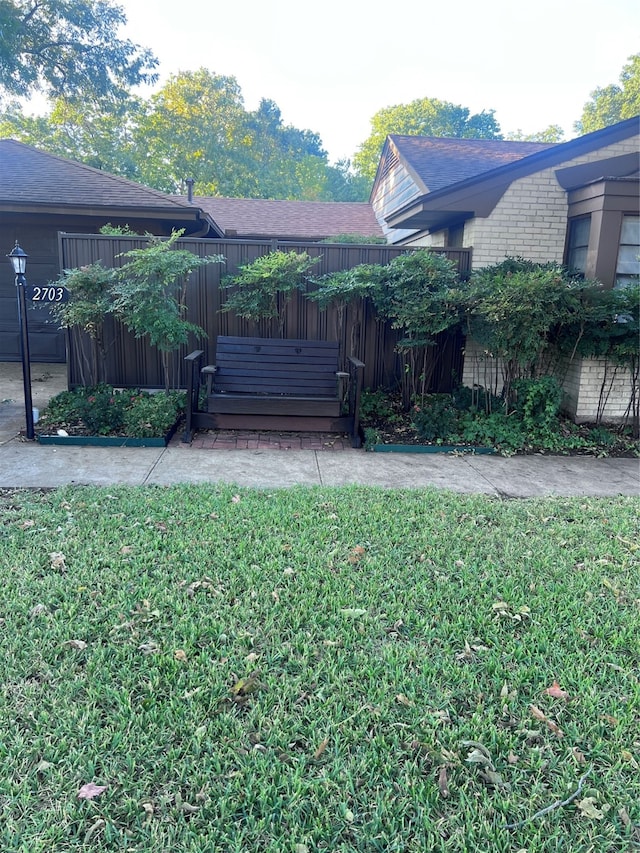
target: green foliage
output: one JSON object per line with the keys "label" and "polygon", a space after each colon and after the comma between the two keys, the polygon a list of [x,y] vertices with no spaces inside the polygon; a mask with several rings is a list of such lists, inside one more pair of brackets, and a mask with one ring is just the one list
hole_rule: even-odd
{"label": "green foliage", "polygon": [[558,125],[549,125],[546,129],[529,134],[525,134],[520,130],[506,134],[506,140],[551,143],[559,143],[564,141],[564,131],[562,127]]}
{"label": "green foliage", "polygon": [[318,303],[321,310],[325,310],[331,305],[343,308],[354,301],[365,297],[370,294],[373,286],[372,277],[372,272],[374,268],[370,265],[359,265],[350,269],[333,272],[313,279],[316,289],[307,294],[307,298]]}
{"label": "green foliage", "polygon": [[457,430],[458,413],[453,403],[451,395],[442,394],[440,395],[425,395],[418,404],[414,405],[411,412],[411,418],[417,434],[420,439],[426,442],[430,442],[437,439],[442,439],[455,434]]}
{"label": "green foliage", "polygon": [[169,193],[185,193],[185,178],[194,178],[195,194],[255,198],[274,198],[331,201],[367,201],[369,183],[353,171],[349,160],[330,165],[318,133],[283,124],[278,106],[270,100],[263,100],[256,111],[246,111],[237,78],[217,75],[203,68],[174,75],[149,99],[122,92],[80,100],[61,96],[49,102],[49,112],[43,116],[26,115],[19,105],[11,102],[0,119],[0,136],[9,137]]}
{"label": "green foliage", "polygon": [[136,390],[116,390],[110,385],[102,383],[95,385],[65,391],[51,399],[45,410],[41,413],[38,430],[46,434],[62,428],[71,435],[86,434],[102,436],[115,435],[140,438],[163,436],[171,429],[184,411],[184,394],[177,392],[148,393]]}
{"label": "green foliage", "polygon": [[109,222],[99,228],[99,233],[108,236],[139,236],[138,232],[134,231],[128,224],[122,226],[113,224]]}
{"label": "green foliage", "polygon": [[575,123],[575,129],[581,134],[592,132],[640,114],[640,53],[629,57],[620,75],[620,85],[613,84],[597,88],[591,93],[591,100],[584,105],[583,112],[580,120]]}
{"label": "green foliage", "polygon": [[561,266],[554,264],[539,264],[520,258],[508,258],[503,262],[474,272],[464,296],[464,304],[468,333],[492,355],[502,360],[503,368],[504,392],[507,409],[512,407],[512,384],[518,377],[531,378],[536,376],[553,343],[566,352],[570,341],[575,348],[579,340],[587,317],[591,294],[596,294],[602,289],[597,283],[573,278]]}
{"label": "green foliage", "polygon": [[387,244],[387,240],[383,237],[370,236],[348,233],[328,237],[318,242],[323,243],[334,243],[357,244]]}
{"label": "green foliage", "polygon": [[[60,303],[54,303],[51,307],[52,315],[62,328],[69,329],[74,336],[78,352],[86,357],[80,361],[83,372],[87,361],[88,376],[84,376],[85,384],[92,384],[101,381],[105,375],[107,345],[105,340],[104,323],[113,308],[113,288],[116,278],[115,270],[106,268],[99,262],[76,269],[65,270],[54,284],[65,286],[69,292],[69,301]],[[91,351],[88,355],[84,354],[83,342],[78,332],[86,334],[91,339]]]}
{"label": "green foliage", "polygon": [[[627,853],[635,849],[637,814],[638,598],[637,499],[564,497],[518,501],[432,489],[329,488],[241,489],[234,485],[77,488],[1,492],[2,544],[0,591],[3,637],[0,667],[3,712],[0,844],[3,853],[115,853],[125,851],[313,853],[503,853],[507,851]],[[504,827],[575,793],[579,778],[592,766],[583,796],[593,795],[604,819],[587,818],[575,802],[512,830]],[[79,801],[76,792],[88,780],[108,788],[94,801]],[[256,671],[260,689],[238,696],[233,688]],[[479,745],[496,768],[491,777],[476,763]],[[547,693],[555,678],[569,695],[566,700]],[[533,704],[562,731],[532,715]]]}
{"label": "green foliage", "polygon": [[433,98],[421,98],[406,104],[395,105],[381,109],[371,118],[371,134],[360,146],[353,159],[354,165],[358,173],[370,181],[374,180],[385,139],[389,134],[446,137],[496,139],[501,138],[499,125],[495,119],[493,110],[471,115],[469,109]]}
{"label": "green foliage", "polygon": [[294,292],[304,288],[310,270],[321,258],[311,258],[307,253],[275,251],[259,257],[253,262],[240,266],[236,274],[225,277],[221,285],[224,289],[236,288],[230,293],[220,311],[225,312],[232,311],[240,317],[256,322],[265,321],[275,321],[278,333],[281,337],[284,327],[286,307]]}
{"label": "green foliage", "polygon": [[113,311],[117,318],[137,337],[147,337],[151,345],[157,347],[162,352],[166,391],[170,387],[168,355],[187,343],[190,335],[201,337],[205,334],[203,329],[185,319],[186,307],[185,303],[187,279],[194,270],[211,263],[221,263],[225,260],[219,255],[199,257],[189,251],[174,248],[183,231],[174,231],[168,240],[149,236],[149,245],[142,249],[133,249],[123,254],[127,263],[119,269],[113,289],[114,300]]}
{"label": "green foliage", "polygon": [[130,86],[155,82],[157,61],[151,52],[117,36],[118,29],[127,22],[123,9],[109,0],[37,0],[2,0],[0,7],[0,90],[11,96],[25,96],[41,90],[52,96],[66,96],[83,99],[109,94],[120,95]]}
{"label": "green foliage", "polygon": [[458,279],[455,264],[443,255],[422,249],[397,256],[386,266],[378,265],[366,267],[371,283],[371,295],[377,310],[399,333],[397,349],[404,359],[404,380],[403,395],[407,407],[412,398],[422,397],[429,388],[436,362],[429,351],[434,346],[437,336],[442,332],[454,329],[460,322]]}
{"label": "green foliage", "polygon": [[90,265],[65,271],[53,284],[65,286],[69,292],[69,300],[65,303],[53,303],[51,310],[53,315],[63,328],[79,327],[92,338],[97,339],[101,338],[104,319],[113,308],[113,298],[112,291],[116,275],[115,270],[103,266],[101,260]]}

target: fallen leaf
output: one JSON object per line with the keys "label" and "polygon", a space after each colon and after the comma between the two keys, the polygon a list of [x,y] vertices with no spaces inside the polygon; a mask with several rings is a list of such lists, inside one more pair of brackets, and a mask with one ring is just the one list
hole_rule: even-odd
{"label": "fallen leaf", "polygon": [[519,761],[519,757],[516,755],[511,751],[508,756],[507,758],[507,762],[512,765],[517,763]]}
{"label": "fallen leaf", "polygon": [[87,648],[87,644],[85,641],[77,639],[73,639],[66,642],[62,644],[76,650],[81,651]]}
{"label": "fallen leaf", "polygon": [[244,697],[260,690],[263,686],[260,682],[257,677],[252,675],[238,680],[231,689],[231,694],[235,697]]}
{"label": "fallen leaf", "polygon": [[355,817],[354,813],[350,809],[346,809],[345,812],[345,820],[350,823],[354,822]]}
{"label": "fallen leaf", "polygon": [[544,712],[535,705],[530,705],[530,709],[532,716],[541,721],[546,723],[547,718]]}
{"label": "fallen leaf", "polygon": [[320,744],[315,751],[313,756],[315,760],[319,759],[325,751],[327,747],[329,742],[329,738],[325,738]]}
{"label": "fallen leaf", "polygon": [[247,655],[246,654],[245,660],[250,663],[252,663],[256,661],[259,657],[258,653],[252,652]]}
{"label": "fallen leaf", "polygon": [[480,774],[483,779],[494,788],[502,788],[509,789],[510,785],[504,781],[500,773],[489,767],[487,767],[480,771]]}
{"label": "fallen leaf", "polygon": [[178,649],[174,651],[174,658],[179,661],[183,662],[187,662],[187,656],[183,649]]}
{"label": "fallen leaf", "polygon": [[344,608],[340,611],[345,617],[352,618],[357,618],[363,616],[367,614],[367,610],[360,608]]}
{"label": "fallen leaf", "polygon": [[93,799],[98,796],[99,796],[106,790],[108,786],[100,786],[90,782],[82,786],[77,793],[77,797],[81,799]]}
{"label": "fallen leaf", "polygon": [[60,552],[51,552],[49,555],[51,568],[58,571],[66,571],[66,566],[65,562],[66,558],[64,554]]}
{"label": "fallen leaf", "polygon": [[47,613],[47,607],[43,604],[37,604],[31,609],[29,614],[30,618],[35,618],[46,613]]}
{"label": "fallen leaf", "polygon": [[569,694],[561,688],[557,680],[554,680],[552,685],[544,690],[543,692],[548,695],[554,698],[563,699],[569,699]]}
{"label": "fallen leaf", "polygon": [[105,820],[99,817],[86,832],[84,838],[84,843],[87,844],[91,839],[99,830],[105,828],[106,824]]}
{"label": "fallen leaf", "polygon": [[409,700],[407,696],[401,693],[398,693],[395,698],[398,703],[406,707],[413,707],[414,703],[410,700]]}
{"label": "fallen leaf", "polygon": [[191,804],[187,802],[182,802],[181,807],[182,811],[186,814],[194,814],[198,812],[200,807]]}
{"label": "fallen leaf", "polygon": [[309,847],[305,844],[301,843],[297,843],[295,846],[295,853],[309,853]]}
{"label": "fallen leaf", "polygon": [[441,796],[446,799],[449,795],[449,791],[447,773],[447,769],[446,765],[442,765],[439,770],[438,777],[438,787],[440,791]]}
{"label": "fallen leaf", "polygon": [[235,504],[239,503],[241,499],[239,495],[237,494],[231,498],[231,502]]}
{"label": "fallen leaf", "polygon": [[133,552],[133,546],[127,545],[123,546],[122,546],[120,550],[120,554],[125,555],[127,555]]}
{"label": "fallen leaf", "polygon": [[360,562],[360,561],[366,552],[365,548],[361,546],[355,546],[351,551],[349,556],[348,561],[353,564]]}
{"label": "fallen leaf", "polygon": [[626,808],[623,806],[619,809],[618,814],[622,823],[625,827],[629,827],[631,824],[631,819]]}
{"label": "fallen leaf", "polygon": [[35,525],[35,521],[31,519],[26,519],[19,525],[20,529],[26,529],[31,527]]}
{"label": "fallen leaf", "polygon": [[576,804],[584,817],[599,820],[604,817],[604,812],[596,807],[596,797],[587,797]]}
{"label": "fallen leaf", "polygon": [[36,766],[35,771],[38,773],[43,773],[50,769],[53,766],[52,763],[43,760]]}
{"label": "fallen leaf", "polygon": [[618,724],[618,719],[608,714],[603,714],[599,716],[601,720],[608,722],[611,726],[617,726]]}
{"label": "fallen leaf", "polygon": [[486,767],[491,767],[492,763],[491,758],[484,752],[477,748],[475,748],[470,752],[465,760],[470,763],[474,763],[479,764]]}
{"label": "fallen leaf", "polygon": [[578,747],[573,747],[572,752],[574,758],[579,765],[583,765],[586,764],[586,760],[585,756]]}
{"label": "fallen leaf", "polygon": [[138,650],[146,655],[159,652],[160,650],[159,645],[152,641],[142,643],[138,646]]}

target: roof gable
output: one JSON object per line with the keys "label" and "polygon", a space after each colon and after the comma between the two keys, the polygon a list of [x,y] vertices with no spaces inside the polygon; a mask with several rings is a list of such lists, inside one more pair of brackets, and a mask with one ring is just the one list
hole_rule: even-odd
{"label": "roof gable", "polygon": [[556,146],[551,143],[542,143],[496,140],[420,137],[391,135],[389,139],[405,166],[410,170],[422,192],[431,192],[494,169]]}
{"label": "roof gable", "polygon": [[[493,167],[473,173],[474,163],[478,166],[479,160],[473,161],[468,174],[464,176],[465,140],[438,140],[449,153],[451,159],[449,175],[457,173],[457,178],[446,184],[446,170],[439,187],[425,190],[419,197],[385,216],[390,228],[419,229],[439,227],[455,219],[486,215],[509,185],[518,178],[571,161],[637,135],[640,130],[640,117],[635,117],[564,143],[544,145],[538,150],[501,164],[495,158]],[[509,156],[509,147],[516,144],[498,140],[491,140],[498,150],[503,145],[505,156]],[[422,157],[426,160],[432,138],[416,138],[427,140],[422,147]],[[446,165],[447,159],[436,154],[432,171],[434,175],[439,161]],[[393,145],[393,139],[389,137],[384,147]],[[408,169],[415,175],[414,166],[406,164]],[[457,171],[453,160],[460,160]],[[490,141],[476,140],[484,146]],[[450,143],[464,143],[460,148]]]}

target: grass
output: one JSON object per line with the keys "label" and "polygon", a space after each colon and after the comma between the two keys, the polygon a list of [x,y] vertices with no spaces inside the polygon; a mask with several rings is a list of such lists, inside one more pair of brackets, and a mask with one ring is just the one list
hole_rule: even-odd
{"label": "grass", "polygon": [[[366,488],[259,491],[190,486],[166,488],[71,489],[3,494],[0,519],[0,625],[2,632],[0,714],[0,849],[6,853],[102,850],[197,853],[351,851],[627,851],[640,847],[640,584],[637,499],[552,499],[512,502],[423,490],[392,492]],[[107,789],[93,799],[78,799],[78,790],[90,781]],[[572,796],[586,772],[578,797],[536,818],[536,812]],[[545,693],[556,679],[569,698]]]}

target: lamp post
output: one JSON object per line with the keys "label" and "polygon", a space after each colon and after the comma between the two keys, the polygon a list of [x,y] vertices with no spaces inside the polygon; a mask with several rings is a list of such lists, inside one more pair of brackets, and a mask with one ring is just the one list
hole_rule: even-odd
{"label": "lamp post", "polygon": [[26,423],[26,435],[28,439],[34,439],[34,425],[30,369],[30,360],[25,290],[26,284],[26,264],[28,256],[18,244],[17,239],[15,246],[7,256],[10,260],[14,271],[18,298],[18,316],[20,328],[20,337],[24,392]]}

